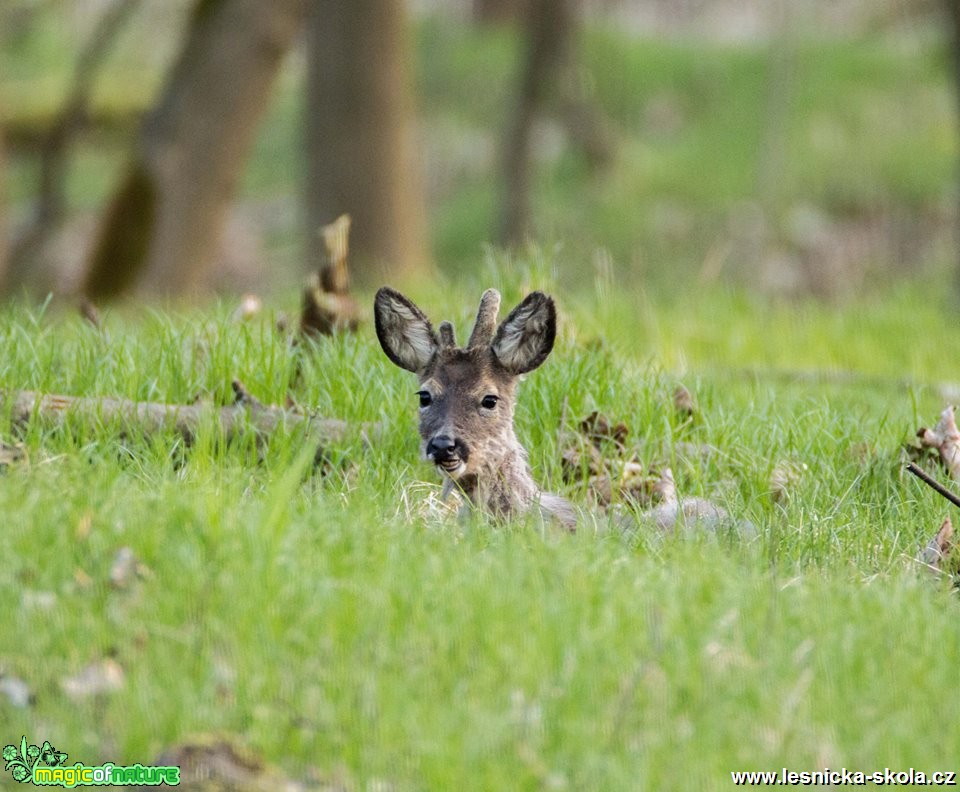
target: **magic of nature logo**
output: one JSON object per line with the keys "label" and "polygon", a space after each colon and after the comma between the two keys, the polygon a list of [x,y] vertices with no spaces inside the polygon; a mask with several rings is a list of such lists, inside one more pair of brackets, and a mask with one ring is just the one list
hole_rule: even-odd
{"label": "magic of nature logo", "polygon": [[15,781],[43,786],[57,786],[72,788],[79,786],[102,786],[155,785],[166,784],[172,786],[180,784],[180,767],[134,765],[128,766],[119,766],[109,762],[96,766],[89,766],[78,762],[72,765],[66,765],[67,754],[56,749],[46,740],[41,745],[29,744],[24,736],[18,745],[6,745],[1,752],[5,770],[9,771]]}

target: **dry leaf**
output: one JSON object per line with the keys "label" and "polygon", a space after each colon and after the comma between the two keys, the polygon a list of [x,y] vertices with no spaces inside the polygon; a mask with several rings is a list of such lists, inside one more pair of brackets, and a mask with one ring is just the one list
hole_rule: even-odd
{"label": "dry leaf", "polygon": [[[628,503],[652,520],[661,531],[668,532],[680,525],[698,525],[714,530],[720,523],[731,521],[726,511],[710,501],[700,498],[679,498],[672,470],[667,466],[659,473],[634,458],[623,460],[629,429],[622,421],[615,424],[600,412],[594,411],[579,422],[578,429],[587,442],[579,438],[572,440],[562,453],[561,459],[564,481],[569,482],[587,481],[587,494],[599,506],[616,513],[620,499]],[[696,410],[690,392],[681,386],[674,395],[677,408],[689,415]],[[683,444],[683,452],[692,460],[718,453],[714,447]],[[756,535],[756,529],[748,522],[744,521],[736,524],[743,535]]]}
{"label": "dry leaf", "polygon": [[73,700],[79,700],[102,694],[111,693],[123,688],[125,681],[125,675],[123,669],[117,661],[111,658],[106,658],[89,665],[74,675],[60,680],[61,687],[66,695]]}
{"label": "dry leaf", "polygon": [[267,764],[261,757],[250,751],[232,744],[225,739],[200,737],[191,741],[176,745],[164,751],[153,763],[159,766],[176,766],[181,768],[179,789],[189,792],[220,790],[231,790],[235,792],[305,792],[309,789],[337,790],[343,787],[322,785],[308,787],[302,783],[286,777],[277,769]]}
{"label": "dry leaf", "polygon": [[625,447],[625,442],[629,432],[628,428],[622,421],[613,426],[605,416],[597,411],[594,411],[580,422],[579,427],[580,431],[600,449],[606,441],[612,441],[621,452]]}
{"label": "dry leaf", "polygon": [[667,467],[654,482],[653,491],[654,499],[667,506],[677,504],[678,499],[675,482],[671,468]]}
{"label": "dry leaf", "polygon": [[949,516],[947,516],[942,523],[937,533],[921,551],[918,555],[918,560],[932,571],[956,574],[957,559],[952,558],[956,545],[953,536],[954,530]]}
{"label": "dry leaf", "polygon": [[58,604],[58,599],[55,592],[47,591],[24,590],[21,595],[21,607],[25,610],[51,611]]}
{"label": "dry leaf", "polygon": [[0,693],[14,708],[23,709],[28,707],[33,703],[34,697],[27,683],[17,677],[11,676],[0,676]]}
{"label": "dry leaf", "polygon": [[789,496],[793,488],[797,485],[808,470],[808,466],[804,463],[791,460],[781,460],[774,467],[770,474],[769,483],[771,497],[775,503],[783,503]]}
{"label": "dry leaf", "polygon": [[25,448],[22,443],[10,444],[0,442],[0,469],[17,464],[26,460],[27,456]]}
{"label": "dry leaf", "polygon": [[308,280],[304,292],[300,328],[301,333],[308,336],[329,335],[336,331],[348,330],[355,331],[359,325],[360,310],[351,296],[331,293],[323,290],[320,276],[315,273]]}
{"label": "dry leaf", "polygon": [[941,461],[951,478],[960,482],[960,431],[956,425],[954,405],[950,405],[944,409],[937,424],[934,429],[920,428],[917,433],[922,446],[932,448],[938,451]]}
{"label": "dry leaf", "polygon": [[134,579],[148,577],[149,569],[137,559],[131,548],[124,546],[118,550],[111,565],[109,579],[111,586],[118,589],[127,589]]}
{"label": "dry leaf", "polygon": [[262,299],[257,295],[252,293],[248,293],[241,296],[239,303],[232,313],[231,318],[234,321],[247,321],[255,317],[261,313],[263,309],[263,304]]}
{"label": "dry leaf", "polygon": [[587,483],[587,494],[597,506],[606,507],[610,505],[614,498],[614,494],[613,483],[609,474],[605,473],[594,475],[590,477]]}
{"label": "dry leaf", "polygon": [[73,578],[78,587],[82,589],[87,589],[91,587],[93,583],[91,576],[84,570],[78,567],[74,572]]}
{"label": "dry leaf", "polygon": [[598,449],[592,445],[578,441],[574,442],[561,453],[561,468],[564,481],[570,483],[581,481],[600,474],[604,469],[604,460]]}
{"label": "dry leaf", "polygon": [[92,530],[93,518],[92,512],[86,512],[81,517],[77,524],[75,532],[75,538],[79,541],[85,541],[89,536]]}
{"label": "dry leaf", "polygon": [[131,548],[125,546],[120,548],[117,552],[111,565],[109,576],[110,584],[115,588],[127,588],[135,575],[137,562],[136,558]]}
{"label": "dry leaf", "polygon": [[618,482],[618,490],[621,498],[639,508],[648,508],[654,505],[656,498],[655,491],[659,476],[655,471],[647,470],[642,464],[632,459],[622,465]]}
{"label": "dry leaf", "polygon": [[675,390],[673,396],[674,406],[680,416],[684,418],[692,418],[696,411],[696,407],[691,393],[685,386],[679,385]]}
{"label": "dry leaf", "polygon": [[356,330],[360,320],[360,311],[356,301],[349,295],[349,274],[347,263],[350,222],[350,215],[342,215],[321,230],[327,252],[328,260],[308,281],[304,291],[300,327],[301,334],[310,336],[329,335],[338,330]]}
{"label": "dry leaf", "polygon": [[324,277],[323,285],[325,290],[334,293],[346,293],[349,288],[349,275],[346,266],[349,249],[349,233],[352,221],[350,214],[343,214],[331,223],[321,228],[321,232],[329,260],[322,270]]}

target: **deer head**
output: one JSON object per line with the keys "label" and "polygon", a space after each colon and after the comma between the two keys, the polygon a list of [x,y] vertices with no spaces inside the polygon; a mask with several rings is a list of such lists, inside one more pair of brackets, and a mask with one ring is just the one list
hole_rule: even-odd
{"label": "deer head", "polygon": [[500,294],[492,288],[483,294],[474,327],[466,346],[458,348],[452,324],[443,321],[436,331],[424,313],[404,295],[385,287],[376,294],[374,309],[377,335],[386,355],[397,365],[418,375],[419,425],[424,457],[435,464],[475,502],[498,514],[509,514],[538,500],[541,493],[532,480],[526,461],[526,453],[515,437],[513,422],[517,378],[542,364],[553,348],[556,330],[556,312],[552,298],[540,292],[532,292],[497,326]]}

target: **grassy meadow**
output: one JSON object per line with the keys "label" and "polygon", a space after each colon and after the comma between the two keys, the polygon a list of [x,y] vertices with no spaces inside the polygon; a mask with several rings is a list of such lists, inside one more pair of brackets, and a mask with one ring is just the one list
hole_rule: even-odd
{"label": "grassy meadow", "polygon": [[[922,289],[904,288],[889,299],[852,306],[841,318],[816,303],[774,306],[724,290],[664,304],[599,293],[560,298],[563,325],[554,355],[521,386],[517,426],[539,480],[585,508],[584,527],[572,536],[530,521],[497,527],[480,520],[459,521],[436,506],[438,476],[417,457],[414,381],[384,358],[371,330],[293,348],[268,314],[243,324],[231,318],[231,305],[169,313],[108,312],[102,332],[73,315],[11,306],[0,315],[4,384],[37,390],[187,403],[197,395],[227,403],[234,376],[266,403],[292,397],[326,415],[383,424],[378,440],[329,446],[323,464],[295,431],[275,436],[265,445],[221,442],[213,425],[188,449],[176,435],[145,437],[110,426],[31,424],[22,437],[28,456],[0,476],[5,564],[0,565],[0,669],[30,686],[35,701],[23,710],[0,696],[6,736],[33,735],[84,761],[148,762],[166,747],[200,735],[228,735],[296,779],[360,789],[608,789],[725,788],[731,770],[832,767],[949,770],[960,750],[951,695],[960,638],[956,597],[913,560],[947,511],[944,501],[901,472],[900,445],[942,409],[940,356],[960,339]],[[753,541],[659,535],[641,524],[627,531],[588,509],[581,485],[563,483],[559,458],[565,432],[593,408],[629,425],[629,448],[644,462],[673,465],[682,494],[707,496],[759,528]],[[467,326],[479,290],[448,285],[416,295],[424,309]],[[87,668],[106,662],[120,667],[123,680],[106,692],[70,688]],[[515,261],[514,272],[497,280],[509,301],[531,286],[552,287],[546,276]],[[801,470],[778,502],[771,496],[770,471],[785,459]],[[693,425],[675,416],[671,393],[682,382],[699,404]],[[138,571],[118,587],[110,573],[123,547],[132,549]],[[685,455],[685,443],[706,444],[708,456]]]}
{"label": "grassy meadow", "polygon": [[[23,444],[21,458],[0,467],[0,744],[48,740],[75,762],[149,763],[174,744],[225,737],[307,788],[361,790],[676,790],[729,788],[731,770],[831,769],[951,771],[960,755],[955,700],[960,623],[956,593],[914,560],[949,511],[945,501],[903,472],[902,448],[920,425],[932,425],[960,382],[951,354],[960,347],[950,249],[920,244],[941,236],[955,197],[956,131],[945,48],[930,44],[935,31],[790,42],[788,99],[771,110],[781,42],[741,46],[635,38],[602,26],[588,30],[582,54],[593,76],[587,89],[620,141],[611,168],[594,172],[550,118],[537,131],[537,244],[510,257],[488,249],[499,201],[493,172],[519,45],[510,33],[420,17],[413,29],[437,280],[411,285],[407,293],[435,320],[452,319],[464,339],[483,288],[499,286],[507,309],[534,287],[557,297],[561,327],[553,356],[521,385],[516,424],[538,481],[583,508],[583,525],[573,536],[528,519],[497,527],[480,518],[459,520],[437,503],[440,479],[417,455],[415,379],[385,359],[368,321],[357,334],[293,346],[274,320],[298,309],[299,59],[285,71],[243,179],[242,200],[280,215],[264,241],[272,281],[291,288],[264,295],[264,313],[237,321],[233,297],[191,306],[106,308],[100,330],[60,304],[23,300],[0,306],[0,388],[188,404],[199,398],[226,405],[236,377],[263,403],[294,402],[321,415],[381,426],[371,443],[355,436],[325,448],[322,460],[298,431],[226,443],[212,423],[188,447],[179,436],[74,420],[56,429],[37,420],[16,432],[0,421],[0,440]],[[561,457],[579,420],[595,409],[628,426],[627,450],[646,466],[672,466],[681,495],[707,497],[757,528],[757,537],[661,536],[640,522],[625,528],[591,506],[584,483],[564,480]],[[877,266],[833,302],[759,294],[755,241],[723,247],[761,204],[767,218],[759,247],[790,250],[798,223],[859,232],[876,217],[920,229],[899,270]],[[12,130],[50,117],[70,77],[70,29],[46,24],[0,50],[0,100]],[[166,38],[146,57],[134,30],[97,84],[96,113],[146,108],[162,76]],[[79,138],[67,182],[71,210],[100,208],[123,164],[130,130]],[[13,141],[6,194],[13,219],[25,217],[36,181],[36,152]],[[676,414],[672,394],[683,384],[698,404],[693,422]],[[779,497],[770,478],[780,469],[794,471]],[[0,789],[18,786],[0,771]]]}

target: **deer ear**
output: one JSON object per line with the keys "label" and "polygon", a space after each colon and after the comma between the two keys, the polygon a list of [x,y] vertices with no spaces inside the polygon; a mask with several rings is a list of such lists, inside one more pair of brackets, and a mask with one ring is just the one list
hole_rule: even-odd
{"label": "deer ear", "polygon": [[556,331],[556,313],[553,299],[540,292],[532,292],[516,307],[500,325],[492,342],[491,349],[498,363],[511,373],[517,375],[533,370],[543,363],[553,348]]}
{"label": "deer ear", "polygon": [[433,359],[438,349],[438,340],[431,323],[417,306],[401,294],[387,287],[383,287],[376,294],[374,303],[375,325],[378,338],[384,351],[393,363],[400,367],[415,373],[423,372]]}

